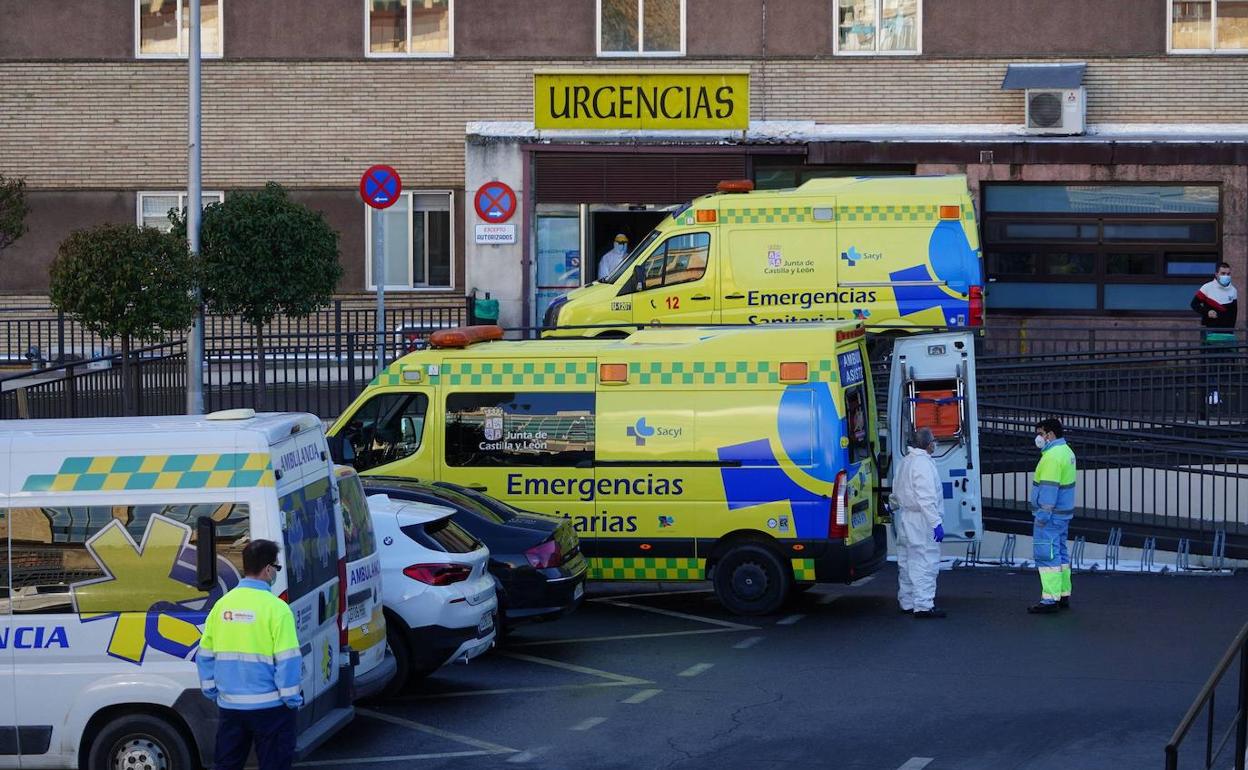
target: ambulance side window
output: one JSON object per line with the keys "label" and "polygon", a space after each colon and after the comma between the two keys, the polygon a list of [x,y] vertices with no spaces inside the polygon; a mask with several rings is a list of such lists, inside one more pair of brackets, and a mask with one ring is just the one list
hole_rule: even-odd
{"label": "ambulance side window", "polygon": [[[225,579],[227,569],[232,567],[238,578],[242,573],[242,550],[248,542],[250,527],[247,504],[223,503],[45,508],[10,508],[12,601],[13,613],[74,613],[76,602],[79,612],[147,612],[155,601],[166,601],[153,586],[153,580],[162,579],[195,585],[195,554],[180,547],[184,533],[187,546],[196,546],[196,522],[201,515],[217,521],[219,571]],[[147,542],[141,553],[136,556],[136,548]],[[109,526],[116,520],[125,530]]]}
{"label": "ambulance side window", "polygon": [[862,384],[845,389],[844,393],[846,414],[847,434],[849,441],[849,462],[855,463],[871,458],[871,450],[868,431],[868,423],[865,392]]}
{"label": "ambulance side window", "polygon": [[446,462],[452,466],[501,467],[506,466],[587,467],[593,461],[595,442],[595,395],[591,393],[559,392],[540,393],[460,393],[447,395],[446,418]]}
{"label": "ambulance side window", "polygon": [[343,434],[355,451],[354,468],[362,471],[406,458],[416,453],[421,446],[428,399],[424,393],[389,393],[375,396],[363,405],[351,418]]}
{"label": "ambulance side window", "polygon": [[9,564],[10,560],[9,547],[9,513],[7,509],[0,507],[0,615],[8,614],[9,594]]}
{"label": "ambulance side window", "polygon": [[667,239],[642,263],[644,276],[644,290],[676,285],[699,280],[705,273],[709,259],[710,236],[707,232],[677,235]]}

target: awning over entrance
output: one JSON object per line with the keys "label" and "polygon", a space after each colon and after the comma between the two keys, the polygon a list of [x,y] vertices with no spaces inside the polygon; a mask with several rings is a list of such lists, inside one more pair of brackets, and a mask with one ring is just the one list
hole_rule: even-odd
{"label": "awning over entrance", "polygon": [[739,151],[719,153],[695,152],[641,153],[605,147],[601,152],[536,152],[534,158],[534,194],[537,203],[616,204],[634,203],[667,204],[683,203],[715,190],[718,182],[725,179],[740,179],[746,176],[745,154]]}

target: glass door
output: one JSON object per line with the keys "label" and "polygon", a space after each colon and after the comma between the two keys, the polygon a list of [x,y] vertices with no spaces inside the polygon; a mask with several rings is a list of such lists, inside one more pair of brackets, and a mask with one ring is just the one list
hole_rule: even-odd
{"label": "glass door", "polygon": [[538,204],[536,214],[535,273],[534,288],[534,323],[540,325],[548,306],[556,299],[581,286],[583,281],[582,236],[581,206],[572,205]]}

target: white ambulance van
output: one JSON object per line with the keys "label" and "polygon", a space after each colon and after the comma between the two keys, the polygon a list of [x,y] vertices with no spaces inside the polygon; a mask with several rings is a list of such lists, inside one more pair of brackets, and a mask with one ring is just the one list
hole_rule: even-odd
{"label": "white ambulance van", "polygon": [[241,551],[252,539],[273,539],[282,547],[276,592],[292,606],[301,643],[305,705],[298,714],[298,751],[304,755],[352,719],[352,670],[346,645],[344,540],[337,510],[337,488],[320,421],[307,414],[263,414],[239,410],[200,417],[0,421],[0,767],[109,769],[143,767],[183,770],[211,764],[217,718],[216,707],[201,695],[194,661],[206,616],[214,602],[241,580]]}

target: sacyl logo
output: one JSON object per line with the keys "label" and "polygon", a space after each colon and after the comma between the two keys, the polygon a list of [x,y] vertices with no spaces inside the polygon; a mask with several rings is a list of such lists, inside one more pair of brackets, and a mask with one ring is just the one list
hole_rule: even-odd
{"label": "sacyl logo", "polygon": [[637,446],[645,446],[647,438],[653,436],[655,432],[654,428],[646,424],[646,418],[642,417],[632,426],[626,427],[626,434],[630,437],[634,438]]}
{"label": "sacyl logo", "polygon": [[846,251],[841,253],[840,258],[848,263],[849,268],[855,266],[858,262],[863,261],[879,260],[883,258],[881,252],[871,252],[865,253],[859,252],[855,247],[851,247]]}

